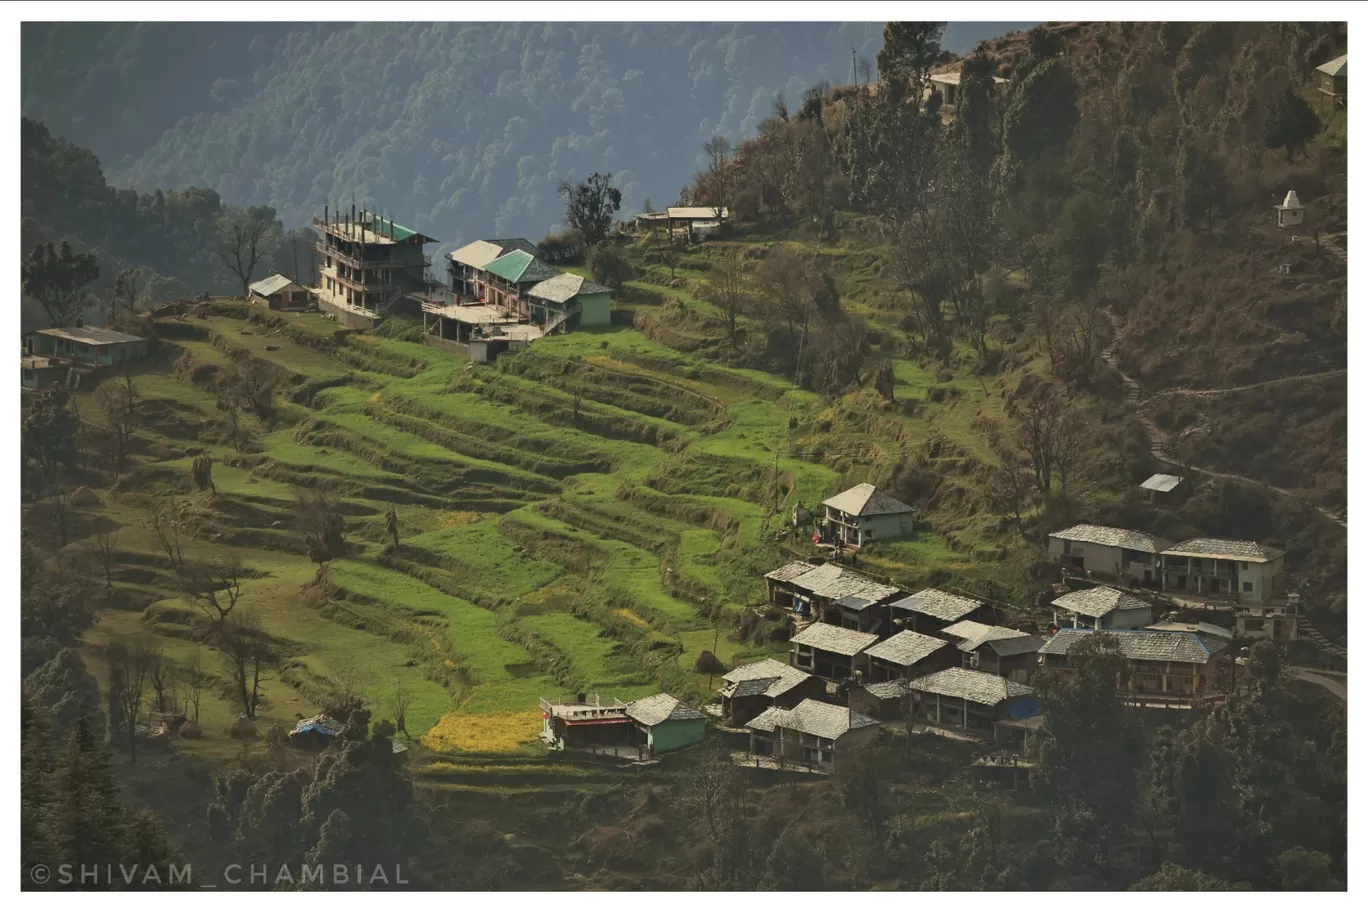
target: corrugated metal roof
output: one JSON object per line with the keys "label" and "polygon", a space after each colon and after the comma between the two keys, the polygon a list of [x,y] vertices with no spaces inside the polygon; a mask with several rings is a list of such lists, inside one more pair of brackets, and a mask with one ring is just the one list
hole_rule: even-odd
{"label": "corrugated metal roof", "polygon": [[1139,486],[1143,489],[1166,493],[1173,490],[1184,481],[1184,477],[1165,474],[1154,474]]}
{"label": "corrugated metal roof", "polygon": [[793,580],[815,569],[817,565],[802,561],[792,561],[775,570],[764,575],[766,579],[784,582]]}
{"label": "corrugated metal roof", "polygon": [[1252,541],[1205,538],[1197,538],[1187,540],[1164,550],[1162,555],[1180,557],[1191,557],[1234,560],[1261,563],[1283,556],[1284,551],[1261,545]]}
{"label": "corrugated metal roof", "polygon": [[1327,75],[1334,76],[1339,75],[1344,71],[1347,66],[1347,54],[1346,54],[1318,66],[1316,70]]}
{"label": "corrugated metal roof", "polygon": [[911,631],[903,631],[865,650],[868,656],[891,662],[898,665],[908,667],[926,658],[939,649],[950,644],[944,640]]}
{"label": "corrugated metal roof", "polygon": [[669,721],[679,721],[705,719],[706,715],[699,710],[684,703],[667,693],[662,693],[627,703],[627,716],[640,724],[650,727]]}
{"label": "corrugated metal roof", "polygon": [[[1101,633],[1115,637],[1124,656],[1130,660],[1180,662],[1192,664],[1205,664],[1213,653],[1223,649],[1227,644],[1218,639],[1184,631],[1132,630],[1102,631]],[[1079,629],[1064,629],[1059,631],[1041,647],[1040,653],[1046,655],[1066,655],[1076,646],[1090,636],[1097,635],[1096,631]]]}
{"label": "corrugated metal roof", "polygon": [[958,621],[980,608],[983,603],[978,600],[958,596],[929,587],[917,593],[892,603],[893,607],[907,610],[948,622]]}
{"label": "corrugated metal roof", "polygon": [[138,336],[103,328],[91,327],[80,327],[78,328],[52,328],[37,330],[38,334],[99,346],[99,345],[147,341],[142,337]]}
{"label": "corrugated metal roof", "polygon": [[1088,524],[1080,524],[1052,534],[1048,537],[1080,542],[1157,554],[1170,544],[1161,538],[1132,530]]}
{"label": "corrugated metal roof", "polygon": [[790,580],[794,587],[817,597],[835,601],[850,596],[858,596],[877,602],[897,594],[900,590],[896,587],[880,583],[839,564],[824,564]]}
{"label": "corrugated metal roof", "polygon": [[268,297],[292,285],[297,285],[290,278],[277,274],[249,285],[249,290],[264,297]]}
{"label": "corrugated metal roof", "polygon": [[993,674],[965,668],[949,668],[912,681],[910,687],[914,690],[948,697],[965,699],[982,705],[993,706],[1007,699],[1029,695],[1035,692],[1032,688]]}
{"label": "corrugated metal roof", "polygon": [[824,505],[850,515],[865,516],[914,512],[913,508],[901,502],[868,483],[862,483],[844,491],[823,502]]}
{"label": "corrugated metal roof", "polygon": [[450,253],[449,257],[454,261],[478,269],[482,269],[490,263],[504,254],[504,250],[496,244],[487,241],[479,240],[466,245]]}
{"label": "corrugated metal roof", "polygon": [[519,283],[535,261],[535,256],[524,251],[516,250],[505,254],[490,262],[484,267],[485,271],[514,283]]}
{"label": "corrugated metal roof", "polygon": [[879,725],[876,720],[842,707],[810,699],[806,699],[789,711],[772,706],[746,726],[755,730],[770,732],[780,728],[834,741],[851,730]]}
{"label": "corrugated metal roof", "polygon": [[1115,611],[1148,608],[1152,608],[1151,603],[1139,597],[1105,586],[1099,586],[1090,589],[1070,592],[1053,601],[1053,606],[1091,618],[1101,618]]}
{"label": "corrugated metal roof", "polygon": [[876,633],[863,633],[820,622],[811,625],[790,639],[791,643],[839,655],[854,656],[876,643],[880,639]]}
{"label": "corrugated metal roof", "polygon": [[[746,694],[734,693],[735,688],[744,683],[754,681],[765,681],[769,682],[764,690],[756,691],[774,699],[813,676],[805,672],[773,659],[766,659],[737,667],[723,675],[723,680],[728,685],[734,685],[731,691],[725,686],[721,689],[726,696],[741,696]],[[747,688],[747,693],[751,692],[751,688]]]}
{"label": "corrugated metal roof", "polygon": [[986,643],[986,647],[1001,657],[1009,657],[1024,654],[1038,652],[1044,642],[1043,638],[1030,634],[1026,634],[1018,637],[993,640]]}
{"label": "corrugated metal roof", "polygon": [[[714,219],[718,218],[718,209],[711,207],[671,207],[666,210],[668,218],[693,220]],[[721,206],[720,210],[722,219],[729,218],[729,209]]]}
{"label": "corrugated metal roof", "polygon": [[1196,633],[1226,640],[1233,640],[1233,633],[1229,629],[1205,622],[1191,623],[1168,621],[1150,625],[1144,629],[1150,630],[1172,632],[1185,632]]}

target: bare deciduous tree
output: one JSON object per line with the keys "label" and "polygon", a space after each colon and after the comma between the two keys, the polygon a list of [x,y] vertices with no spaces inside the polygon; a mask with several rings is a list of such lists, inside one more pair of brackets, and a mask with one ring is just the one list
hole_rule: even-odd
{"label": "bare deciduous tree", "polygon": [[734,172],[731,161],[733,148],[731,141],[724,136],[719,135],[711,138],[703,144],[703,150],[708,159],[708,169],[705,176],[706,203],[713,212],[716,219],[721,220],[725,209],[729,207],[734,191]]}
{"label": "bare deciduous tree", "polygon": [[232,676],[242,712],[249,719],[255,718],[260,701],[260,687],[270,656],[270,641],[256,612],[251,609],[245,609],[225,618],[217,625],[220,647],[224,662]]}
{"label": "bare deciduous tree", "polygon": [[112,576],[113,558],[118,540],[117,530],[110,530],[102,527],[95,535],[96,549],[102,565],[106,589],[112,589]]}
{"label": "bare deciduous tree", "polygon": [[1012,405],[1011,412],[1015,421],[1015,445],[1030,462],[1036,487],[1042,497],[1048,499],[1054,491],[1054,481],[1058,479],[1061,495],[1067,500],[1067,486],[1085,451],[1088,432],[1085,419],[1063,388],[1051,383],[1039,383]]}
{"label": "bare deciduous tree", "polygon": [[705,293],[710,301],[722,311],[726,317],[730,342],[735,349],[737,342],[737,318],[749,312],[751,301],[750,287],[740,259],[735,256],[724,256],[713,263],[705,288]]}
{"label": "bare deciduous tree", "polygon": [[232,556],[214,558],[204,562],[193,561],[180,563],[177,574],[182,594],[186,600],[204,612],[212,623],[221,624],[234,612],[242,593],[241,584],[246,572],[240,557]]}
{"label": "bare deciduous tree", "polygon": [[192,653],[180,670],[180,676],[186,695],[190,718],[197,723],[200,717],[200,711],[204,686],[203,673],[203,654],[201,649],[197,647]]}
{"label": "bare deciduous tree", "polygon": [[148,525],[153,531],[162,549],[173,567],[179,567],[183,561],[181,539],[185,529],[185,519],[182,505],[173,498],[162,497],[148,511]]}
{"label": "bare deciduous tree", "polygon": [[123,469],[133,437],[140,423],[140,417],[137,408],[137,391],[131,375],[126,372],[121,378],[108,380],[101,384],[96,391],[95,401],[112,444],[113,466],[116,480]]}
{"label": "bare deciduous tree", "polygon": [[389,697],[389,706],[394,718],[394,724],[397,731],[409,736],[406,727],[406,716],[414,696],[406,681],[400,676],[396,676]]}
{"label": "bare deciduous tree", "polygon": [[257,268],[278,246],[282,228],[274,209],[268,206],[256,206],[245,209],[225,208],[218,221],[216,238],[210,251],[241,283],[243,297],[247,297],[252,278]]}
{"label": "bare deciduous tree", "polygon": [[152,671],[159,658],[159,654],[146,637],[129,637],[115,640],[107,646],[106,655],[110,670],[110,707],[117,711],[131,765],[136,763],[136,728],[144,703]]}
{"label": "bare deciduous tree", "polygon": [[311,488],[299,487],[295,490],[297,527],[309,550],[309,558],[319,566],[315,581],[321,579],[328,564],[345,555],[344,519],[339,502],[326,487],[319,485]]}

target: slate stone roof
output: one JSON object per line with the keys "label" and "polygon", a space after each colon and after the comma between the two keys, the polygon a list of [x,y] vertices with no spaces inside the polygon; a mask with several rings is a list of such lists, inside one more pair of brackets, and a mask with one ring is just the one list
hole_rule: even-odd
{"label": "slate stone roof", "polygon": [[[1116,637],[1124,656],[1131,661],[1155,661],[1205,664],[1214,653],[1228,645],[1219,639],[1185,631],[1118,630],[1102,632]],[[1093,630],[1061,629],[1040,648],[1041,655],[1066,655],[1087,637],[1097,635]]]}
{"label": "slate stone roof", "polygon": [[1346,54],[1318,66],[1316,70],[1327,75],[1334,76],[1338,75],[1344,70],[1347,65],[1347,54]]}
{"label": "slate stone roof", "polygon": [[768,732],[781,728],[833,741],[852,730],[879,725],[876,720],[842,707],[810,699],[806,699],[792,709],[770,708],[747,724],[747,728]]}
{"label": "slate stone roof", "polygon": [[974,599],[961,597],[932,588],[928,588],[917,593],[892,603],[893,607],[908,610],[944,621],[953,622],[965,617],[980,607],[983,603]]}
{"label": "slate stone roof", "polygon": [[581,276],[567,273],[560,273],[537,284],[528,290],[527,295],[541,299],[562,304],[581,294],[609,293],[608,289]]}
{"label": "slate stone roof", "polygon": [[863,689],[878,700],[901,698],[911,691],[908,682],[900,680],[864,685]]}
{"label": "slate stone roof", "polygon": [[839,564],[823,564],[791,580],[794,587],[817,597],[836,601],[849,596],[857,596],[876,602],[892,597],[901,591],[896,587],[880,583]]}
{"label": "slate stone roof", "polygon": [[[720,689],[726,697],[739,697],[763,693],[771,699],[782,695],[812,676],[805,672],[773,659],[765,659],[760,661],[737,667],[723,675],[724,686]],[[763,682],[765,686],[758,688],[757,682]]]}
{"label": "slate stone roof", "polygon": [[766,579],[784,582],[793,580],[815,569],[817,565],[802,561],[792,561],[775,570],[764,575]]}
{"label": "slate stone roof", "polygon": [[1139,597],[1105,586],[1099,586],[1090,589],[1070,592],[1053,601],[1052,605],[1061,609],[1091,618],[1101,618],[1115,611],[1152,608],[1151,603]]}
{"label": "slate stone roof", "polygon": [[640,724],[650,727],[669,721],[677,721],[705,719],[707,715],[666,693],[662,693],[627,703],[627,716]]}
{"label": "slate stone roof", "polygon": [[1153,554],[1163,551],[1170,543],[1160,538],[1132,530],[1113,527],[1085,524],[1079,524],[1064,530],[1050,534],[1050,538],[1094,544],[1107,547],[1116,547]]}
{"label": "slate stone roof", "polygon": [[1045,641],[1041,637],[1030,634],[1013,638],[996,640],[986,643],[986,647],[1003,658],[1030,653],[1037,653]]}
{"label": "slate stone roof", "polygon": [[1258,563],[1267,562],[1283,555],[1283,551],[1262,545],[1252,541],[1205,538],[1196,538],[1187,540],[1166,549],[1162,552],[1164,556],[1189,557],[1235,560]]}
{"label": "slate stone roof", "polygon": [[1033,688],[986,672],[963,668],[949,668],[912,681],[910,686],[913,690],[948,697],[964,699],[986,706],[994,706],[1008,699],[1033,694]]}
{"label": "slate stone roof", "polygon": [[[1043,641],[1019,630],[965,620],[948,626],[940,632],[944,635],[960,639],[958,647],[962,652],[973,652],[985,644],[1010,642],[1014,640],[1035,639],[1037,648]],[[1005,652],[997,650],[999,655],[1012,655],[1036,650],[1024,647],[1016,650]]]}
{"label": "slate stone roof", "polygon": [[824,505],[850,515],[865,516],[914,512],[914,508],[903,503],[868,483],[861,483],[823,502]]}
{"label": "slate stone roof", "polygon": [[880,637],[874,633],[863,633],[820,622],[811,625],[790,639],[791,643],[843,656],[854,656],[876,643]]}
{"label": "slate stone roof", "polygon": [[911,631],[904,630],[866,650],[867,655],[905,667],[909,667],[926,658],[939,649],[949,645],[945,640]]}
{"label": "slate stone roof", "polygon": [[504,249],[498,244],[490,241],[480,240],[466,245],[448,254],[453,261],[479,269],[483,268],[504,254]]}

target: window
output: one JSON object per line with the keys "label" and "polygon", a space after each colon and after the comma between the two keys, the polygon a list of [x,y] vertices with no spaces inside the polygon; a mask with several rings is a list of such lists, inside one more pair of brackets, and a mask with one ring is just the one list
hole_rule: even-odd
{"label": "window", "polygon": [[1246,593],[1253,593],[1253,585],[1251,581],[1244,581],[1242,584],[1242,591]]}
{"label": "window", "polygon": [[1240,570],[1248,570],[1248,562],[1240,561],[1239,566]]}
{"label": "window", "polygon": [[1264,619],[1260,618],[1247,618],[1243,620],[1243,626],[1246,631],[1264,631]]}

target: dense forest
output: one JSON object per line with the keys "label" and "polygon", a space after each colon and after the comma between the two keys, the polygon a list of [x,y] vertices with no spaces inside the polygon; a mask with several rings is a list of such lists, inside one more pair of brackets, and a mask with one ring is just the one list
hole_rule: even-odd
{"label": "dense forest", "polygon": [[[558,180],[593,171],[614,172],[630,210],[648,199],[671,203],[681,178],[695,168],[699,141],[717,132],[739,138],[764,119],[775,91],[796,95],[810,83],[848,81],[854,55],[869,60],[878,50],[880,31],[875,23],[829,24],[424,24],[83,24],[27,25],[23,32],[23,113],[102,157],[112,183],[149,193],[159,188],[206,187],[235,205],[272,204],[288,227],[303,225],[329,201],[362,204],[437,237],[450,249],[479,236],[541,235],[559,221]],[[947,46],[962,50],[1021,23],[966,23],[951,27]]]}

